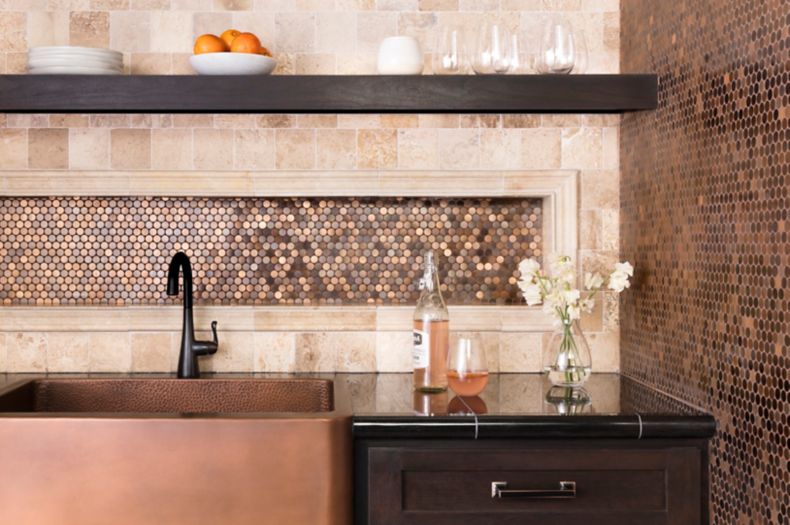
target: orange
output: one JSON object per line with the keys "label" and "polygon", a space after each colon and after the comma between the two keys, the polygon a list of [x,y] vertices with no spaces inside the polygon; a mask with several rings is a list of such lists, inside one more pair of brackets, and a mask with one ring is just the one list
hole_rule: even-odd
{"label": "orange", "polygon": [[195,42],[194,49],[195,54],[222,52],[228,51],[228,47],[222,39],[212,34],[205,34],[198,37]]}
{"label": "orange", "polygon": [[242,33],[233,40],[230,51],[234,52],[258,54],[261,49],[261,43],[257,36],[251,33]]}
{"label": "orange", "polygon": [[230,50],[233,40],[242,33],[235,29],[228,29],[222,33],[220,37],[225,43]]}
{"label": "orange", "polygon": [[259,52],[258,53],[265,56],[272,57],[272,55],[271,53],[266,47],[262,46]]}

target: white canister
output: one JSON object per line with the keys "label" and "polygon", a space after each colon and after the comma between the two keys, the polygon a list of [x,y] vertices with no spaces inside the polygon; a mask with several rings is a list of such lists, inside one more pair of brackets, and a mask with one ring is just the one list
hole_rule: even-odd
{"label": "white canister", "polygon": [[407,36],[385,37],[380,46],[378,56],[378,70],[379,74],[393,75],[418,75],[422,73],[423,69],[423,55],[418,41],[413,37]]}

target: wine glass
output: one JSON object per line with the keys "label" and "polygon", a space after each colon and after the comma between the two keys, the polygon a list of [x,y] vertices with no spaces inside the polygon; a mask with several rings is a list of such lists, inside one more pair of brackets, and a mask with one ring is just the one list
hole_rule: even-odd
{"label": "wine glass", "polygon": [[466,45],[463,32],[461,28],[453,26],[445,26],[439,34],[433,58],[433,69],[435,74],[462,74],[466,68],[466,62],[467,56],[466,49]]}
{"label": "wine glass", "polygon": [[549,19],[543,31],[538,60],[538,69],[540,73],[559,74],[568,74],[573,70],[576,59],[576,42],[571,25],[567,20],[561,17],[554,16]]}
{"label": "wine glass", "polygon": [[488,368],[485,353],[479,336],[468,337],[459,335],[451,345],[448,360],[447,375],[449,387],[460,397],[471,397],[476,396],[484,390],[488,381]]}
{"label": "wine glass", "polygon": [[510,35],[506,28],[500,24],[495,23],[493,24],[484,24],[479,31],[472,63],[473,70],[478,74],[504,74],[511,70],[512,66],[512,48]]}

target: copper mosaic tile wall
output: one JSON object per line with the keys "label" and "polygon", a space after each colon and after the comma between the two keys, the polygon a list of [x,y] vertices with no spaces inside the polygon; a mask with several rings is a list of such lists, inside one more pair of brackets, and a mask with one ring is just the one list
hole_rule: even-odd
{"label": "copper mosaic tile wall", "polygon": [[621,245],[624,258],[634,261],[639,272],[633,290],[624,300],[621,313],[622,371],[714,412],[720,428],[712,447],[712,522],[716,524],[782,524],[790,522],[790,240],[788,236],[790,208],[790,25],[787,0],[743,0],[657,2],[650,0],[622,1],[622,71],[629,72],[655,71],[660,75],[659,110],[624,116],[621,131]]}
{"label": "copper mosaic tile wall", "polygon": [[8,305],[94,305],[155,304],[165,302],[165,275],[170,257],[180,249],[192,256],[197,296],[204,304],[414,304],[419,293],[417,283],[421,275],[422,252],[429,248],[439,251],[446,299],[452,304],[503,304],[520,302],[514,282],[519,259],[542,254],[542,201],[538,199],[407,199],[231,198],[227,199],[117,198],[76,198],[0,199],[0,303]]}

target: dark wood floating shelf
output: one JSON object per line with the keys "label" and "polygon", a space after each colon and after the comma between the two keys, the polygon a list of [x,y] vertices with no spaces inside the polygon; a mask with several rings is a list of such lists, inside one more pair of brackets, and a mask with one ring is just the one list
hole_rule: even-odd
{"label": "dark wood floating shelf", "polygon": [[550,75],[454,76],[127,76],[45,75],[0,75],[0,112],[11,113],[348,113],[612,113],[656,108],[657,102],[657,76],[646,75]]}

